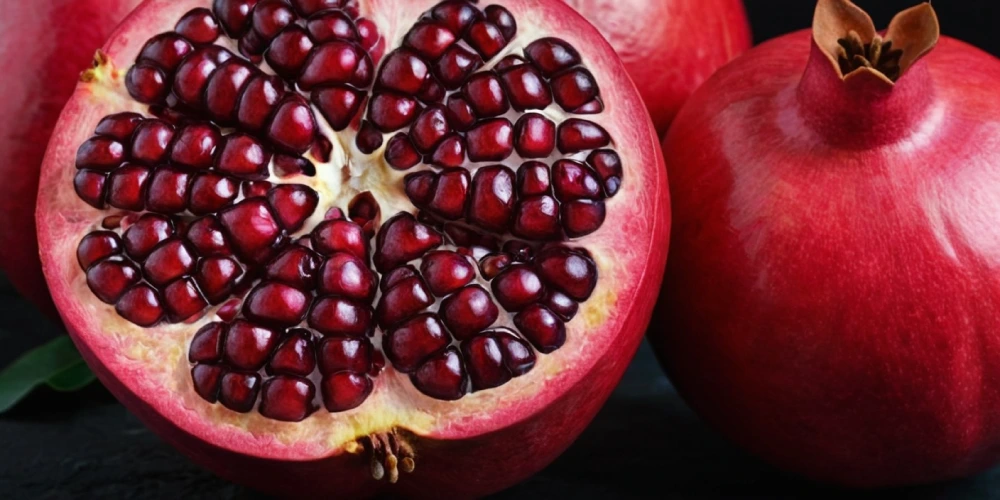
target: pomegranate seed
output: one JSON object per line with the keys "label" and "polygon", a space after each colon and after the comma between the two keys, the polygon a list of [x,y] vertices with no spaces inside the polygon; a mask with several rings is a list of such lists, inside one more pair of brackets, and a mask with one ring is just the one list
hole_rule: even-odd
{"label": "pomegranate seed", "polygon": [[265,59],[274,71],[285,79],[292,80],[299,75],[313,46],[313,42],[303,28],[293,25],[285,30],[274,39],[269,48],[265,53]]}
{"label": "pomegranate seed", "polygon": [[517,31],[516,22],[512,14],[505,8],[499,5],[489,5],[484,10],[486,19],[496,25],[503,35],[506,40],[511,40],[515,35]]}
{"label": "pomegranate seed", "polygon": [[279,340],[279,334],[274,331],[239,318],[231,324],[225,338],[223,351],[225,362],[239,369],[254,371],[259,370],[264,364]]}
{"label": "pomegranate seed", "polygon": [[299,15],[303,17],[307,17],[313,14],[327,10],[341,7],[342,0],[291,0],[291,4]]}
{"label": "pomegranate seed", "polygon": [[208,124],[190,124],[178,130],[170,147],[170,159],[173,163],[196,169],[209,169],[213,164],[217,147],[221,141],[221,134],[217,128]]}
{"label": "pomegranate seed", "polygon": [[205,89],[205,107],[212,119],[218,123],[227,125],[235,123],[238,101],[241,93],[252,77],[260,72],[238,59],[232,59],[223,63],[221,67],[212,74]]}
{"label": "pomegranate seed", "polygon": [[103,209],[105,205],[105,186],[107,178],[107,174],[88,170],[79,170],[74,178],[74,188],[76,193],[83,201],[96,208]]}
{"label": "pomegranate seed", "polygon": [[319,350],[319,362],[320,372],[324,375],[345,371],[357,373],[367,373],[372,367],[372,352],[373,348],[369,340],[364,338],[331,337],[322,341]]}
{"label": "pomegranate seed", "polygon": [[500,165],[496,165],[481,168],[477,171],[472,183],[470,198],[465,215],[469,221],[486,230],[503,233],[508,229],[512,215],[515,200],[514,191],[514,173],[507,167]]}
{"label": "pomegranate seed", "polygon": [[219,322],[214,322],[205,325],[197,331],[192,340],[190,345],[188,358],[191,363],[210,362],[218,361],[222,355],[222,346],[226,328],[224,324]]}
{"label": "pomegranate seed", "polygon": [[544,353],[549,353],[561,347],[565,341],[565,324],[545,307],[536,304],[528,306],[514,317],[514,323],[520,332],[525,335],[535,348]]}
{"label": "pomegranate seed", "polygon": [[549,37],[537,40],[528,45],[524,50],[526,58],[540,69],[545,76],[550,77],[567,68],[580,64],[581,60],[578,52],[566,42],[557,38]]}
{"label": "pomegranate seed", "polygon": [[499,253],[501,254],[490,254],[482,258],[479,264],[481,272],[484,278],[488,280],[492,280],[504,270],[508,268],[513,262],[513,258],[508,254]]}
{"label": "pomegranate seed", "polygon": [[289,327],[300,323],[310,305],[311,298],[305,293],[293,287],[282,283],[273,282],[260,284],[251,291],[244,304],[243,313],[248,319],[266,326],[277,327]]}
{"label": "pomegranate seed", "polygon": [[238,50],[243,55],[253,64],[258,65],[263,60],[262,55],[267,47],[267,41],[253,30],[249,30],[238,42]]}
{"label": "pomegranate seed", "polygon": [[458,44],[450,46],[435,64],[433,69],[434,75],[447,91],[458,89],[466,79],[483,65],[483,59],[476,53]]}
{"label": "pomegranate seed", "polygon": [[216,311],[216,316],[223,321],[228,323],[233,321],[239,312],[242,300],[243,299],[234,298],[222,304]]}
{"label": "pomegranate seed", "polygon": [[456,400],[461,398],[467,391],[468,384],[463,360],[458,351],[453,347],[433,356],[424,362],[411,376],[411,380],[415,387],[423,393],[434,398],[445,400]]}
{"label": "pomegranate seed", "polygon": [[387,290],[381,298],[375,312],[379,325],[384,328],[393,326],[411,317],[432,304],[434,300],[424,281],[418,277],[411,277],[401,281],[391,288]]}
{"label": "pomegranate seed", "polygon": [[267,134],[268,140],[277,147],[295,155],[300,155],[309,150],[317,131],[317,127],[308,102],[303,98],[296,95],[289,95],[278,107],[268,127]]}
{"label": "pomegranate seed", "polygon": [[462,87],[462,93],[478,117],[485,118],[498,116],[508,112],[510,106],[499,78],[491,72],[484,72],[473,75]]}
{"label": "pomegranate seed", "polygon": [[344,86],[338,86],[319,89],[312,92],[312,102],[335,131],[341,131],[347,128],[357,115],[365,96],[360,91]]}
{"label": "pomegranate seed", "polygon": [[419,22],[411,28],[405,37],[403,42],[404,46],[412,49],[422,56],[430,60],[437,60],[444,52],[449,47],[456,42],[455,34],[447,28],[439,23],[429,22]]}
{"label": "pomegranate seed", "polygon": [[559,151],[566,154],[605,147],[610,143],[610,137],[604,129],[595,123],[582,119],[570,118],[560,124],[557,133],[557,143]]}
{"label": "pomegranate seed", "polygon": [[446,26],[450,31],[458,36],[463,36],[472,22],[482,17],[481,12],[465,0],[448,0],[438,3],[431,11],[431,17]]}
{"label": "pomegranate seed", "polygon": [[604,108],[603,103],[599,97],[595,97],[594,99],[572,111],[572,113],[577,114],[597,114],[602,112]]}
{"label": "pomegranate seed", "polygon": [[348,208],[349,218],[357,224],[364,226],[370,222],[380,222],[381,218],[381,208],[371,192],[365,191],[354,197],[349,204]]}
{"label": "pomegranate seed", "polygon": [[123,245],[117,234],[111,231],[96,231],[85,236],[81,241],[77,250],[77,254],[78,262],[83,270],[87,270],[91,265],[108,257],[115,255],[121,254]]}
{"label": "pomegranate seed", "polygon": [[187,203],[187,194],[190,177],[188,173],[168,167],[163,167],[156,170],[149,182],[146,194],[146,206],[149,211],[169,214],[178,213],[185,210]]}
{"label": "pomegranate seed", "polygon": [[355,41],[359,40],[359,36],[357,28],[353,20],[344,12],[340,10],[333,10],[310,18],[307,22],[306,26],[312,39],[319,43],[323,43],[333,41]]}
{"label": "pomegranate seed", "polygon": [[100,121],[95,129],[95,134],[105,136],[109,136],[124,143],[128,143],[133,135],[135,130],[144,120],[141,114],[126,112],[106,116]]}
{"label": "pomegranate seed", "polygon": [[288,5],[282,0],[261,0],[254,9],[252,14],[251,23],[253,30],[265,40],[271,40],[277,36],[284,28],[296,20],[296,15]]}
{"label": "pomegranate seed", "polygon": [[446,115],[445,109],[439,105],[435,105],[427,108],[419,115],[410,130],[410,137],[417,149],[424,153],[429,153],[438,145],[451,130]]}
{"label": "pomegranate seed", "polygon": [[548,85],[540,73],[532,65],[524,64],[507,69],[501,72],[501,78],[512,107],[519,112],[528,109],[545,109],[552,101],[553,97]]}
{"label": "pomegranate seed", "polygon": [[370,55],[362,52],[356,69],[349,83],[355,87],[364,88],[369,87],[372,83],[374,79],[374,63],[373,63]]}
{"label": "pomegranate seed", "polygon": [[364,154],[370,154],[382,146],[383,138],[382,133],[370,122],[366,120],[361,122],[356,141],[357,148]]}
{"label": "pomegranate seed", "polygon": [[94,169],[104,171],[110,171],[117,167],[125,160],[126,156],[125,149],[122,143],[109,137],[94,137],[84,142],[77,150],[75,164],[78,169]]}
{"label": "pomegranate seed", "polygon": [[498,309],[485,289],[478,285],[470,285],[443,300],[439,313],[451,333],[460,340],[466,340],[487,328],[495,322],[499,314]]}
{"label": "pomegranate seed", "polygon": [[528,244],[524,242],[515,240],[510,240],[503,244],[503,252],[509,255],[517,262],[527,262],[531,260],[533,255],[533,248]]}
{"label": "pomegranate seed", "polygon": [[385,60],[379,74],[377,82],[378,88],[394,91],[408,96],[412,96],[418,93],[424,86],[430,74],[428,66],[415,53],[407,49],[399,49],[390,53]]}
{"label": "pomegranate seed", "polygon": [[199,260],[196,275],[196,280],[202,291],[210,303],[216,304],[225,300],[235,288],[243,274],[243,270],[235,260],[227,257],[210,257]]}
{"label": "pomegranate seed", "polygon": [[451,251],[432,251],[423,258],[420,270],[430,289],[436,296],[443,297],[465,286],[475,278],[475,269],[465,256]]}
{"label": "pomegranate seed", "polygon": [[266,196],[279,222],[289,233],[293,233],[301,229],[306,220],[312,215],[318,205],[319,199],[318,194],[307,186],[296,184],[284,184],[271,189]]}
{"label": "pomegranate seed", "polygon": [[512,232],[519,237],[531,240],[545,240],[558,238],[560,234],[559,215],[559,206],[555,199],[547,195],[529,197],[518,201],[515,207],[514,222]]}
{"label": "pomegranate seed", "polygon": [[514,265],[505,270],[492,281],[492,289],[497,300],[506,310],[513,312],[519,311],[541,299],[544,294],[544,288],[538,275],[525,265]]}
{"label": "pomegranate seed", "polygon": [[408,197],[415,206],[426,206],[432,198],[434,193],[434,184],[438,175],[430,171],[423,171],[407,175],[404,179],[404,190]]}
{"label": "pomegranate seed", "polygon": [[620,188],[623,171],[620,158],[618,154],[611,150],[596,150],[589,155],[586,162],[596,171],[602,180],[605,195],[609,197],[614,196]]}
{"label": "pomegranate seed", "polygon": [[566,111],[572,111],[588,103],[600,93],[596,81],[593,76],[588,70],[581,68],[574,68],[556,75],[551,81],[552,93],[556,102]]}
{"label": "pomegranate seed", "polygon": [[368,376],[349,372],[343,372],[325,376],[322,381],[322,390],[324,405],[329,412],[342,412],[358,407],[365,401],[372,391],[374,384]]}
{"label": "pomegranate seed", "polygon": [[142,216],[124,232],[124,244],[127,254],[132,258],[138,261],[144,260],[157,245],[171,237],[174,233],[173,223],[167,218],[161,215],[147,214]]}
{"label": "pomegranate seed", "polygon": [[462,344],[462,352],[466,360],[466,364],[472,384],[473,390],[483,390],[503,385],[511,379],[511,374],[505,366],[500,343],[492,337],[487,335],[480,335]]}
{"label": "pomegranate seed", "polygon": [[574,300],[562,293],[551,289],[542,300],[541,304],[557,315],[562,320],[568,322],[575,316],[578,311],[578,304]]}
{"label": "pomegranate seed", "polygon": [[525,158],[544,158],[549,156],[555,148],[556,136],[556,128],[554,123],[542,115],[535,113],[528,113],[519,118],[514,129],[515,147],[520,155]]}
{"label": "pomegranate seed", "polygon": [[167,155],[168,149],[174,137],[174,127],[160,120],[153,119],[145,121],[138,126],[134,134],[131,149],[131,159],[137,162],[151,165],[163,162]]}
{"label": "pomegranate seed", "polygon": [[468,256],[472,256],[472,247],[488,251],[500,249],[498,241],[495,237],[488,235],[484,235],[460,225],[454,224],[446,224],[444,228],[445,233],[449,236],[454,244],[460,247],[457,251]]}
{"label": "pomegranate seed", "polygon": [[435,166],[442,167],[459,167],[465,162],[465,143],[463,138],[457,134],[451,134],[442,140],[433,153],[430,159],[430,163]]}
{"label": "pomegranate seed", "polygon": [[521,165],[517,172],[518,192],[521,197],[529,197],[538,195],[551,194],[550,174],[548,166],[543,163],[536,161],[528,161]]}
{"label": "pomegranate seed", "polygon": [[240,126],[251,132],[257,132],[262,131],[269,118],[284,95],[283,84],[274,77],[261,74],[251,79],[242,93],[238,101],[236,118]]}
{"label": "pomegranate seed", "polygon": [[297,83],[301,89],[307,91],[320,86],[347,84],[351,82],[362,58],[357,47],[352,43],[340,41],[333,41],[314,47],[305,63]]}
{"label": "pomegranate seed", "polygon": [[368,19],[361,18],[356,20],[356,25],[361,45],[363,49],[377,59],[381,54],[383,47],[375,48],[379,43],[381,37],[374,22]]}
{"label": "pomegranate seed", "polygon": [[104,260],[90,267],[86,274],[87,283],[92,292],[102,301],[109,304],[114,304],[128,288],[139,281],[140,277],[139,271],[135,266],[128,262],[113,260]]}
{"label": "pomegranate seed", "polygon": [[214,45],[200,48],[192,52],[179,66],[173,79],[173,92],[182,103],[196,108],[200,106],[202,96],[211,75],[221,64],[233,57],[232,53],[223,48]]}
{"label": "pomegranate seed", "polygon": [[145,63],[138,64],[129,69],[126,75],[125,84],[130,96],[140,103],[151,104],[162,102],[166,97],[170,89],[167,80],[166,74],[159,68],[151,64]]}
{"label": "pomegranate seed", "polygon": [[477,119],[474,111],[465,98],[456,93],[449,96],[447,107],[447,117],[450,125],[459,131],[466,131],[474,125]]}
{"label": "pomegranate seed", "polygon": [[593,199],[601,196],[601,187],[596,174],[585,164],[571,160],[562,159],[555,162],[552,169],[553,184],[556,196],[561,201],[565,202],[583,198],[588,199]]}
{"label": "pomegranate seed", "polygon": [[511,122],[505,118],[496,118],[482,121],[468,131],[467,136],[468,157],[472,161],[504,161],[513,151],[513,132]]}
{"label": "pomegranate seed", "polygon": [[310,289],[314,281],[319,258],[313,251],[298,245],[288,247],[267,265],[265,277],[267,279],[285,283],[300,289]]}
{"label": "pomegranate seed", "polygon": [[469,30],[464,39],[484,60],[489,60],[500,52],[507,45],[507,41],[498,26],[489,21],[475,21],[469,28]]}
{"label": "pomegranate seed", "polygon": [[253,198],[226,209],[219,213],[219,219],[223,228],[237,253],[250,262],[258,264],[265,262],[275,253],[275,246],[281,235],[281,229],[264,200],[257,198]]}
{"label": "pomegranate seed", "polygon": [[364,337],[372,332],[372,312],[370,308],[339,297],[325,297],[316,300],[308,316],[308,323],[310,327],[325,335],[339,336]]}
{"label": "pomegranate seed", "polygon": [[[231,250],[219,224],[218,220],[213,217],[207,216],[196,220],[189,225],[185,234],[185,238],[201,256],[227,256],[231,255]],[[169,235],[164,235],[164,239]]]}
{"label": "pomegranate seed", "polygon": [[188,210],[194,214],[201,215],[215,212],[230,205],[235,199],[238,194],[238,186],[234,180],[213,172],[203,172],[195,175],[189,190]]}
{"label": "pomegranate seed", "polygon": [[403,212],[393,217],[383,225],[377,237],[374,261],[377,271],[385,272],[396,267],[419,257],[442,244],[443,239],[438,232],[419,222],[409,213]]}
{"label": "pomegranate seed", "polygon": [[468,170],[457,168],[451,168],[443,171],[438,175],[435,183],[434,192],[426,208],[436,215],[448,220],[456,220],[462,217],[465,207],[470,181]]}
{"label": "pomegranate seed", "polygon": [[[273,161],[273,170],[275,175],[279,177],[284,178],[302,175],[305,176],[314,176],[316,173],[315,166],[308,160],[302,157],[297,157],[281,154],[274,154]],[[244,188],[253,187],[253,196],[266,196],[267,192],[271,185],[262,181],[256,182],[244,183]],[[244,196],[250,196],[246,192]]]}
{"label": "pomegranate seed", "polygon": [[507,332],[496,332],[495,337],[500,344],[503,355],[505,365],[512,375],[519,376],[529,371],[534,367],[535,361],[535,355],[531,348],[522,340]]}
{"label": "pomegranate seed", "polygon": [[219,25],[214,16],[208,9],[202,8],[197,8],[190,11],[182,17],[175,27],[175,31],[195,44],[209,44],[215,41],[218,37],[220,33]]}
{"label": "pomegranate seed", "polygon": [[497,71],[503,72],[504,70],[525,64],[525,59],[515,54],[510,54],[501,59],[493,68]]}
{"label": "pomegranate seed", "polygon": [[410,373],[416,370],[425,359],[445,349],[450,343],[450,338],[443,325],[433,314],[420,314],[389,331],[383,339],[383,350],[396,370],[405,373]]}
{"label": "pomegranate seed", "polygon": [[175,70],[182,61],[193,49],[189,41],[177,33],[162,33],[148,40],[141,50],[136,60],[137,63],[150,63],[168,72]]}
{"label": "pomegranate seed", "polygon": [[361,302],[371,303],[375,296],[378,280],[361,259],[350,254],[341,252],[333,255],[322,266],[319,273],[318,291],[323,294],[329,294],[347,298]]}
{"label": "pomegranate seed", "polygon": [[228,35],[232,38],[238,38],[243,35],[249,27],[250,23],[250,14],[257,0],[214,0],[213,5],[213,11]]}
{"label": "pomegranate seed", "polygon": [[250,135],[235,133],[226,137],[215,168],[225,174],[247,179],[264,179],[269,175],[268,166],[271,156],[257,140]]}
{"label": "pomegranate seed", "polygon": [[312,243],[315,250],[324,255],[332,255],[338,252],[346,252],[366,262],[368,261],[368,242],[362,227],[352,221],[342,220],[328,220],[319,224],[312,232]]}
{"label": "pomegranate seed", "polygon": [[400,170],[406,170],[413,167],[420,162],[421,158],[420,154],[414,147],[409,137],[405,133],[401,132],[393,136],[388,142],[386,146],[385,155],[386,162],[395,169]]}
{"label": "pomegranate seed", "polygon": [[272,356],[267,366],[267,374],[275,373],[291,375],[308,376],[316,366],[316,359],[310,331],[302,329],[294,329],[289,331],[287,338],[281,343]]}
{"label": "pomegranate seed", "polygon": [[145,204],[143,199],[144,189],[150,173],[148,167],[126,163],[110,174],[108,181],[108,194],[107,201],[111,206],[125,210],[139,211],[143,209]]}
{"label": "pomegranate seed", "polygon": [[397,94],[387,93],[381,93],[376,95],[370,100],[369,111],[369,118],[374,126],[379,130],[385,133],[393,132],[407,126],[412,123],[420,111],[418,103],[414,99]]}
{"label": "pomegranate seed", "polygon": [[211,403],[215,403],[218,399],[218,395],[223,374],[223,368],[214,365],[198,364],[192,368],[192,379],[195,390],[202,398]]}
{"label": "pomegranate seed", "polygon": [[145,284],[139,284],[126,291],[116,303],[116,312],[125,319],[141,327],[149,327],[159,322],[163,315],[163,310],[160,304],[160,297],[153,288]]}
{"label": "pomegranate seed", "polygon": [[567,235],[574,238],[581,237],[592,233],[602,226],[606,216],[606,211],[604,201],[584,200],[576,200],[570,202],[564,203],[561,208],[561,214],[563,227]]}
{"label": "pomegranate seed", "polygon": [[250,412],[256,402],[260,387],[260,375],[253,373],[229,372],[222,376],[221,386],[219,396],[219,401],[227,408],[235,412],[244,413]]}
{"label": "pomegranate seed", "polygon": [[273,184],[267,181],[246,181],[241,184],[241,191],[245,198],[261,197],[265,197],[272,188]]}
{"label": "pomegranate seed", "polygon": [[143,266],[144,274],[149,282],[157,286],[162,286],[177,278],[189,273],[194,269],[195,257],[182,240],[175,238],[167,241],[160,245],[149,254]]}
{"label": "pomegranate seed", "polygon": [[163,298],[169,317],[172,322],[181,322],[203,311],[208,305],[192,278],[188,277],[175,281],[166,287],[163,291]]}

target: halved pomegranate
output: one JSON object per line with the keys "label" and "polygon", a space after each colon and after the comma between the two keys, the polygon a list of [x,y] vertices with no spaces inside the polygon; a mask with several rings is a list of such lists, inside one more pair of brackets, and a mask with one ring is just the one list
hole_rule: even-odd
{"label": "halved pomegranate", "polygon": [[669,214],[665,172],[654,129],[618,59],[596,31],[561,2],[512,1],[483,7],[463,0],[355,2],[351,0],[150,0],[110,40],[64,112],[43,168],[38,214],[43,263],[58,308],[85,356],[107,386],[164,437],[220,475],[277,494],[371,494],[384,490],[413,495],[443,491],[469,497],[498,490],[537,471],[564,449],[586,425],[612,389],[642,337],[665,264]]}

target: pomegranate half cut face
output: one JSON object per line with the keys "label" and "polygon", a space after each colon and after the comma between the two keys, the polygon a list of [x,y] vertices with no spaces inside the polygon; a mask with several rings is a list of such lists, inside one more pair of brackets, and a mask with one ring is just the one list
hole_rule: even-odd
{"label": "pomegranate half cut face", "polygon": [[[129,18],[101,51],[64,112],[46,158],[37,213],[43,262],[60,312],[93,367],[118,396],[175,444],[222,475],[274,492],[376,491],[379,479],[427,468],[398,486],[406,489],[442,485],[474,495],[499,489],[543,467],[581,431],[612,388],[641,338],[662,275],[669,215],[665,175],[655,136],[638,96],[611,50],[588,24],[559,2],[512,1],[487,6],[464,1],[242,0],[149,0]],[[276,464],[296,475],[322,467],[341,482],[310,478],[290,485],[259,469]]]}

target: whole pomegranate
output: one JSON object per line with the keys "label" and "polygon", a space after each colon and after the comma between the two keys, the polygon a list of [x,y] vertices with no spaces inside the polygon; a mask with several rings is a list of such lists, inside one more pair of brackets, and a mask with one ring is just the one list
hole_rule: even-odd
{"label": "whole pomegranate", "polygon": [[0,268],[16,288],[42,309],[54,316],[55,312],[43,277],[38,254],[34,215],[39,171],[47,142],[61,110],[72,93],[80,74],[92,61],[95,50],[105,41],[112,30],[141,0],[46,0],[25,2],[10,2],[0,20],[0,57],[4,61],[8,77],[0,79],[0,115],[10,118],[0,125],[0,174],[5,180],[0,186]]}
{"label": "whole pomegranate", "polygon": [[925,482],[965,475],[986,467],[1000,457],[1000,265],[998,254],[1000,207],[1000,60],[959,41],[939,35],[937,18],[929,3],[898,13],[886,32],[877,32],[867,14],[847,0],[820,0],[811,32],[796,32],[756,47],[711,78],[683,108],[664,144],[674,198],[675,225],[665,287],[662,325],[652,336],[666,369],[687,401],[726,436],[772,463],[815,479],[867,487]]}
{"label": "whole pomegranate", "polygon": [[664,134],[683,103],[710,75],[726,63],[750,48],[752,41],[750,28],[742,0],[564,0],[596,26],[618,53],[645,102],[659,134]]}
{"label": "whole pomegranate", "polygon": [[460,0],[149,0],[107,42],[61,116],[43,166],[37,213],[42,261],[55,303],[82,352],[105,385],[163,437],[219,475],[280,496],[440,495],[478,496],[510,486],[551,462],[582,431],[611,391],[643,337],[665,266],[670,203],[658,138],[640,99],[612,49],[585,20],[559,1],[513,0],[486,5]]}

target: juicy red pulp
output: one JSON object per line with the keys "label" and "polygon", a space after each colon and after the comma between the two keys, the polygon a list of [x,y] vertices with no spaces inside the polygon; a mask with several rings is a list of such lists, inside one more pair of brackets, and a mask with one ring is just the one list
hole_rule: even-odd
{"label": "juicy red pulp", "polygon": [[[189,347],[192,381],[199,396],[238,412],[258,411],[272,420],[299,421],[321,407],[336,413],[360,406],[372,391],[386,359],[424,394],[447,401],[500,385],[533,369],[537,352],[552,353],[565,343],[566,327],[597,285],[597,266],[587,250],[565,243],[596,231],[605,220],[605,199],[618,193],[623,170],[610,136],[598,123],[580,116],[603,111],[598,85],[574,48],[556,37],[527,42],[521,55],[505,49],[518,35],[512,13],[494,4],[483,9],[463,0],[444,0],[415,22],[399,47],[382,56],[384,40],[351,0],[215,0],[213,10],[196,9],[183,16],[174,31],[150,39],[125,77],[126,89],[152,116],[126,112],[105,117],[77,152],[75,190],[92,207],[113,212],[79,245],[78,258],[93,294],[137,326],[196,321],[211,311],[220,318],[199,328]],[[314,227],[309,222],[322,203],[318,191],[290,179],[318,175],[316,162],[328,162],[333,145],[324,134],[324,121],[334,132],[356,133],[352,154],[367,155],[384,146],[383,160],[394,169],[409,170],[401,186],[418,213],[384,213],[372,193],[358,193],[345,211],[335,207]],[[235,39],[239,55],[214,44],[221,36]]]}

